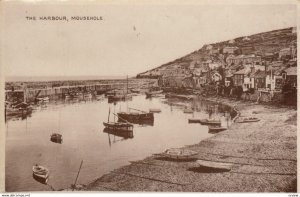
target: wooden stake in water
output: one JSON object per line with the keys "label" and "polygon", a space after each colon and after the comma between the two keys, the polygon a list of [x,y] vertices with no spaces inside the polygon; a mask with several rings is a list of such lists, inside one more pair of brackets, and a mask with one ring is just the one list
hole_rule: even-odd
{"label": "wooden stake in water", "polygon": [[73,187],[72,191],[75,189],[77,180],[82,166],[83,162],[83,161],[82,159],[80,166],[80,167],[77,174]]}

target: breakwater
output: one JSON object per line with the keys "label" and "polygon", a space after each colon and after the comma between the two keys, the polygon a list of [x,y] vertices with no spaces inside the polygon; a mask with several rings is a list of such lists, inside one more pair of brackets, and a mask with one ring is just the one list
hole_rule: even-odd
{"label": "breakwater", "polygon": [[93,94],[102,94],[108,91],[115,90],[121,90],[125,91],[137,88],[141,89],[145,88],[146,89],[152,86],[156,86],[157,84],[156,80],[144,79],[124,79],[120,80],[99,80],[77,81],[67,81],[33,82],[7,82],[5,88],[5,97],[6,101],[11,101],[15,99],[21,100],[27,102],[32,102],[38,97],[48,97],[51,99],[56,99],[61,98],[65,95],[70,93],[85,92],[89,92]]}

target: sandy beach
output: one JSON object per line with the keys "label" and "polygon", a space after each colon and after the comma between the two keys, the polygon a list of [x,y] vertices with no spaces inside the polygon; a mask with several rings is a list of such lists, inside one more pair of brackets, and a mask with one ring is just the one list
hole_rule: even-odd
{"label": "sandy beach", "polygon": [[238,101],[221,98],[208,99],[234,107],[240,113],[237,119],[245,117],[255,117],[260,119],[260,122],[248,123],[234,123],[226,130],[196,144],[183,147],[183,149],[190,149],[198,152],[197,159],[200,160],[217,162],[227,164],[231,166],[230,171],[225,171],[212,169],[201,167],[195,160],[179,162],[173,161],[157,156],[150,156],[140,161],[131,162],[131,164],[112,171],[89,183],[83,190],[90,191],[140,191],[181,192],[297,192],[297,129],[296,125],[297,111],[293,108],[270,105],[258,104],[251,102]]}

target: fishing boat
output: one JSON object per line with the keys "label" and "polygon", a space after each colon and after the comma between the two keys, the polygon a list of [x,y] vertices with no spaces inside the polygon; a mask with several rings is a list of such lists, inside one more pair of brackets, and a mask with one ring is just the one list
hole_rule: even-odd
{"label": "fishing boat", "polygon": [[200,124],[205,125],[217,125],[215,126],[221,125],[221,121],[220,120],[216,120],[204,119],[200,119],[199,123],[200,121]]}
{"label": "fishing boat", "polygon": [[194,151],[186,149],[175,148],[171,148],[166,150],[162,153],[157,155],[159,155],[168,158],[176,160],[187,160],[194,159],[195,157],[198,153]]}
{"label": "fishing boat", "polygon": [[121,122],[127,121],[133,123],[142,123],[144,121],[154,121],[154,116],[152,112],[147,112],[140,110],[132,108],[128,108],[137,112],[121,112],[117,113],[118,117],[119,117],[118,121]]}
{"label": "fishing boat", "polygon": [[56,133],[52,133],[54,134],[51,134],[50,140],[53,142],[58,143],[62,143],[62,139],[63,141],[62,136],[63,135]]}
{"label": "fishing boat", "polygon": [[7,116],[22,115],[26,115],[31,113],[32,111],[32,107],[28,104],[24,102],[19,103],[15,104],[12,104],[7,102],[7,104],[5,106],[5,115]]}
{"label": "fishing boat", "polygon": [[244,118],[240,120],[236,121],[239,123],[244,123],[257,122],[261,120],[259,119],[254,117],[250,117],[248,118]]}
{"label": "fishing boat", "polygon": [[216,126],[214,127],[209,127],[209,133],[217,133],[228,129],[225,127]]}
{"label": "fishing boat", "polygon": [[[103,124],[105,127],[105,128],[115,131],[133,131],[133,124],[130,123],[125,120],[124,121],[126,122],[111,122],[109,121],[110,115],[110,107],[109,109],[108,120],[107,122],[103,122]],[[118,115],[117,115],[113,113],[113,115],[117,116],[119,119]]]}
{"label": "fishing boat", "polygon": [[193,118],[189,118],[191,119],[188,119],[188,123],[200,123],[200,119]]}
{"label": "fishing boat", "polygon": [[47,183],[49,176],[49,170],[47,168],[36,164],[37,165],[34,165],[32,169],[33,173],[33,178],[38,181],[44,184],[48,184]]}
{"label": "fishing boat", "polygon": [[125,101],[125,95],[114,95],[112,96],[108,96],[108,103],[111,103],[119,101]]}

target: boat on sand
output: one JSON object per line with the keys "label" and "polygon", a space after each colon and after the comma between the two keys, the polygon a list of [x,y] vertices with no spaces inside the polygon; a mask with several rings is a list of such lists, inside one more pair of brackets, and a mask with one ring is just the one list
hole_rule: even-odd
{"label": "boat on sand", "polygon": [[171,148],[166,150],[162,153],[157,155],[171,159],[178,160],[185,160],[194,159],[195,157],[198,153],[194,151],[186,149],[175,148]]}

